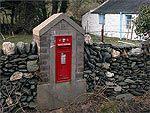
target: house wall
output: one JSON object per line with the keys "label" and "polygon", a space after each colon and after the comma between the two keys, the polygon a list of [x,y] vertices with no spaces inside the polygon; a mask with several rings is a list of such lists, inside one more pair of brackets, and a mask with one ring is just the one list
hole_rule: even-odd
{"label": "house wall", "polygon": [[[107,14],[106,13],[105,18],[104,35],[110,37],[118,37],[119,39],[120,35],[120,14]],[[93,35],[100,36],[101,34],[101,30],[102,26],[103,25],[99,24],[99,15],[97,14],[92,14],[89,12],[84,15],[83,14],[82,21],[82,27],[85,29],[86,26],[88,26],[88,32],[91,34],[95,34]],[[122,17],[122,38],[127,38],[127,34],[128,35],[128,39],[131,39],[132,26],[133,27],[133,31],[132,38],[134,40],[140,39],[141,38],[137,38],[137,36],[135,32],[134,33],[135,27],[134,25],[134,28],[132,23],[131,25],[131,29],[129,29],[129,34],[128,32],[128,28],[126,28],[126,14],[123,14]],[[130,14],[135,18],[137,15],[135,14]],[[129,13],[128,15],[130,15]]]}
{"label": "house wall", "polygon": [[[120,14],[106,14],[105,21],[106,25],[105,23],[105,30],[104,28],[105,32],[105,36],[112,37],[120,37]],[[127,38],[127,34],[128,36],[128,38],[131,39],[131,35],[133,24],[132,22],[131,25],[131,29],[128,30],[127,26],[126,28],[126,14],[123,14],[122,17],[122,38]],[[135,26],[133,29],[133,36],[132,34],[133,40],[137,37],[134,31],[135,30]],[[136,16],[136,14],[129,14],[127,15],[132,15],[133,18],[137,17]]]}
{"label": "house wall", "polygon": [[97,14],[92,14],[90,12],[86,13],[86,14],[82,16],[82,26],[84,30],[86,28],[90,34],[99,35],[100,35],[100,31],[102,27],[101,23],[100,25],[99,22],[99,15]]}

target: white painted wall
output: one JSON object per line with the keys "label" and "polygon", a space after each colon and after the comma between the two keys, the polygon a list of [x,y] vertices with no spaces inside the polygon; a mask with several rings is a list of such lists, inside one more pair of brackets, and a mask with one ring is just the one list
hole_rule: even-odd
{"label": "white painted wall", "polygon": [[[120,14],[106,14],[105,17],[104,35],[110,37],[118,37],[119,39],[120,35]],[[88,31],[90,34],[99,35],[100,37],[101,33],[100,31],[101,31],[102,26],[103,25],[99,24],[99,15],[97,14],[92,14],[90,12],[86,13],[86,14],[82,16],[82,26],[84,29],[86,29],[84,28],[88,26]],[[129,29],[129,34],[128,32],[128,28],[126,28],[126,14],[123,14],[122,17],[122,38],[127,38],[127,33],[128,35],[128,39],[131,39],[131,35],[133,24],[132,22],[131,27],[131,29]],[[135,30],[135,26],[133,30],[132,40],[137,40],[137,36],[134,31]],[[136,18],[134,17],[138,16],[136,14],[132,14],[132,17]],[[129,13],[128,15],[130,15]],[[139,37],[138,39],[140,39]]]}
{"label": "white painted wall", "polygon": [[120,15],[116,14],[106,14],[105,17],[105,23],[104,27],[105,25],[104,30],[104,35],[110,37],[120,37]]}
{"label": "white painted wall", "polygon": [[84,30],[86,26],[86,28],[87,28],[89,33],[92,34],[96,35],[100,35],[100,33],[102,26],[103,25],[99,24],[99,15],[97,14],[92,14],[89,12],[87,13],[86,14],[82,16],[82,26]]}

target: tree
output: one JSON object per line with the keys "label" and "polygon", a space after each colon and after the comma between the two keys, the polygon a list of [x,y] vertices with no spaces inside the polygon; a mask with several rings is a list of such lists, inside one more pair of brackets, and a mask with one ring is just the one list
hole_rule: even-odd
{"label": "tree", "polygon": [[58,10],[58,5],[59,1],[56,0],[52,0],[52,14],[56,14]]}
{"label": "tree", "polygon": [[33,28],[42,22],[46,19],[47,19],[47,11],[46,6],[45,8],[46,2],[44,1],[22,1],[20,4],[16,13],[18,14],[18,20],[15,26],[16,28],[20,28],[17,30],[21,30],[22,32],[22,30],[27,33],[31,33]]}
{"label": "tree", "polygon": [[15,24],[14,23],[14,21],[15,11],[17,7],[20,3],[20,1],[9,1],[5,0],[1,2],[1,8],[2,6],[5,10],[9,10],[10,13],[9,14],[11,18],[11,25]]}
{"label": "tree", "polygon": [[65,13],[68,7],[68,2],[70,1],[66,0],[62,0],[60,10],[59,12],[61,13],[61,12]]}
{"label": "tree", "polygon": [[92,9],[96,8],[97,7],[102,4],[102,3],[106,1],[107,0],[70,0],[73,2],[70,2],[69,6],[69,10],[68,11],[71,15],[73,20],[74,19],[78,24],[81,23],[82,17],[82,15],[91,10]]}
{"label": "tree", "polygon": [[[22,32],[22,31],[27,33],[31,33],[33,28],[42,22],[46,19],[47,19],[47,10],[46,6],[47,2],[43,0],[44,1],[16,1],[8,2],[7,0],[3,0],[5,1],[0,2],[1,3],[1,7],[5,10],[3,12],[4,18],[5,16],[8,21],[8,16],[10,17],[10,21],[6,23],[3,22],[3,26],[6,26],[7,30],[4,32],[7,33],[11,32],[18,33]],[[1,11],[0,13],[2,14]],[[1,18],[3,18],[2,16]],[[10,27],[7,27],[8,26]]]}
{"label": "tree", "polygon": [[150,5],[144,5],[146,6],[141,6],[143,7],[139,8],[139,12],[137,13],[139,13],[137,18],[136,19],[135,23],[136,29],[136,34],[140,36],[143,36],[144,38],[148,37],[149,39],[150,35]]}
{"label": "tree", "polygon": [[[68,9],[68,4],[69,0],[52,0],[52,14],[55,14],[59,12],[59,13],[63,12],[61,13],[66,13],[67,7]],[[58,11],[59,8],[61,10]],[[59,3],[60,3],[60,4],[59,5]],[[60,5],[60,8],[59,7]]]}

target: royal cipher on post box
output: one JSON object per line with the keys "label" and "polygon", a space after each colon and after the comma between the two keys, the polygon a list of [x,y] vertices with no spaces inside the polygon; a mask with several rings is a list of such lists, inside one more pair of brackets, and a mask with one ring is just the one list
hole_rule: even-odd
{"label": "royal cipher on post box", "polygon": [[[38,108],[41,109],[46,109],[50,110],[58,108],[70,103],[72,101],[81,94],[86,92],[86,84],[84,78],[83,80],[84,60],[84,30],[77,24],[67,16],[62,13],[58,13],[60,14],[54,14],[39,25],[33,29],[33,33],[34,41],[37,42],[38,48],[39,59],[40,71],[40,76],[41,80],[37,88],[37,98]],[[82,96],[78,99],[81,100]]]}

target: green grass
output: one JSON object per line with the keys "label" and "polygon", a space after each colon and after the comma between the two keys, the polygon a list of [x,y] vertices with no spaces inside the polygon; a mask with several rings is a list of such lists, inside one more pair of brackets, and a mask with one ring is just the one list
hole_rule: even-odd
{"label": "green grass", "polygon": [[116,113],[116,109],[118,105],[116,104],[118,103],[112,102],[108,104],[103,104],[103,105],[100,111],[102,112],[100,113]]}
{"label": "green grass", "polygon": [[11,42],[16,44],[17,43],[20,41],[25,42],[23,43],[28,43],[32,42],[33,38],[33,36],[31,35],[17,35],[14,37],[10,37],[6,35],[4,37],[7,39],[5,40],[4,41],[0,35],[0,47],[1,47],[3,42]]}
{"label": "green grass", "polygon": [[[128,45],[126,44],[118,42],[120,39],[119,38],[111,37],[104,37],[104,43],[109,44],[122,45]],[[96,37],[93,35],[91,35],[93,42],[101,42],[101,37]],[[142,42],[140,41],[135,41],[123,39],[121,41],[127,42],[135,44],[139,44]]]}
{"label": "green grass", "polygon": [[[4,41],[0,35],[0,47],[1,47],[3,42],[11,42],[16,44],[17,42],[21,41],[27,43],[28,43],[32,42],[33,38],[33,36],[31,35],[15,35],[15,37],[10,37],[6,35],[4,37],[7,39],[5,40]],[[120,38],[108,37],[104,37],[104,41],[106,44],[110,44],[123,45],[127,45],[119,42],[118,43],[119,39]],[[101,38],[100,37],[96,37],[93,35],[91,35],[93,42],[101,42]],[[122,39],[122,41],[123,41],[135,44],[139,44],[142,42],[138,41],[134,41]]]}

